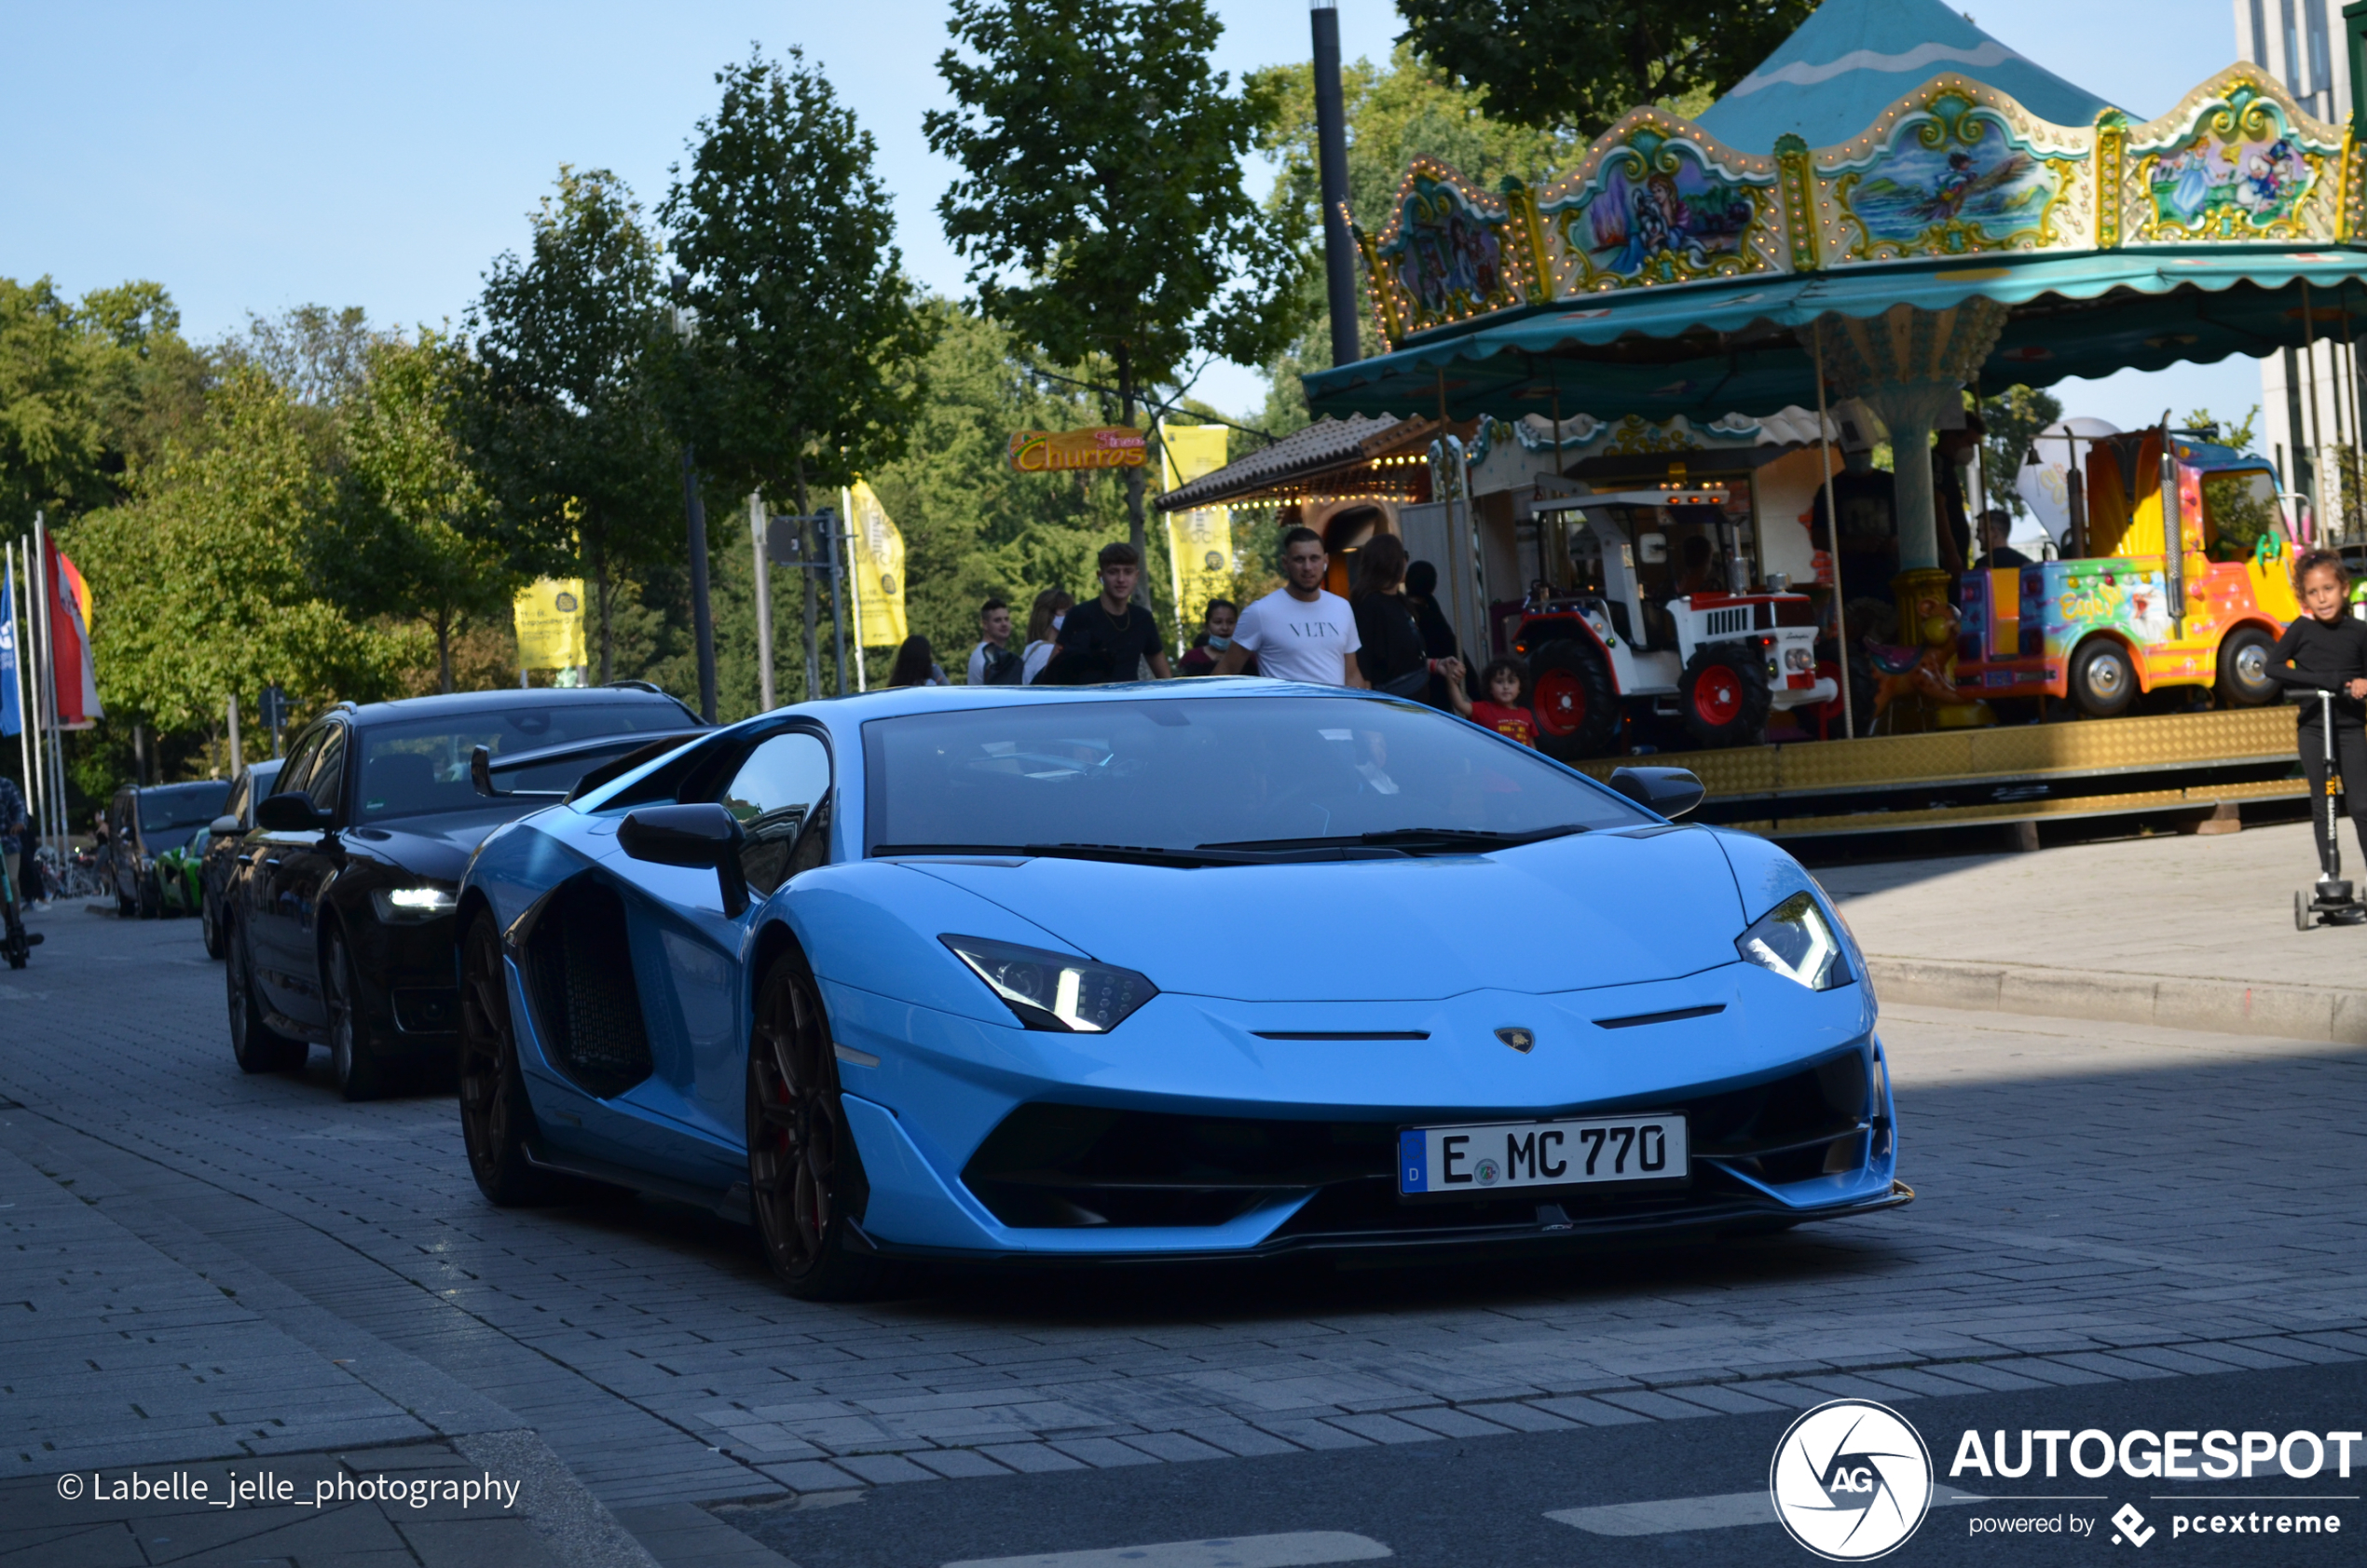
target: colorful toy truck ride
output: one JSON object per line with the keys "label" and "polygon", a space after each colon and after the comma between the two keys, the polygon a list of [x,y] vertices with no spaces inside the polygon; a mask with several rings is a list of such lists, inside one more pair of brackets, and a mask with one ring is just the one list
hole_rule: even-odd
{"label": "colorful toy truck ride", "polygon": [[1619,747],[1624,718],[1678,722],[1690,743],[1704,748],[1753,744],[1762,739],[1771,711],[1829,703],[1838,697],[1838,680],[1818,670],[1814,648],[1819,633],[1813,600],[1799,593],[1678,592],[1670,536],[1710,537],[1728,527],[1723,489],[1705,487],[1684,491],[1617,491],[1537,501],[1539,519],[1560,516],[1580,591],[1532,605],[1511,641],[1530,663],[1540,748],[1566,760],[1603,755]]}
{"label": "colorful toy truck ride", "polygon": [[[2285,625],[2301,613],[2290,579],[2292,554],[2277,505],[2276,475],[2264,459],[2182,431],[2156,429],[2098,439],[2085,462],[2085,516],[2075,509],[2064,559],[1964,575],[1954,679],[1964,698],[2066,697],[2088,717],[2126,714],[2141,693],[2179,687],[2215,689],[2222,706],[2263,706],[2282,696],[2267,670],[2269,652]],[[2164,528],[2164,487],[2173,498],[2169,529]]]}

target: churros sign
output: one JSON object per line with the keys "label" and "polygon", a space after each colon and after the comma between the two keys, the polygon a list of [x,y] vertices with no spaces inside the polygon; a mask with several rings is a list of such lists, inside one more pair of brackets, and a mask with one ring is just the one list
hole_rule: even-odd
{"label": "churros sign", "polygon": [[1147,458],[1146,432],[1125,427],[1103,427],[1059,432],[1022,430],[1009,438],[1009,462],[1016,470],[1028,473],[1143,467]]}

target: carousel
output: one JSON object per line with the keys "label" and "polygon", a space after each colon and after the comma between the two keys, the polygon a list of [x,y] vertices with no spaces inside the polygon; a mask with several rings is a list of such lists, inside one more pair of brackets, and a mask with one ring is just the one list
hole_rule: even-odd
{"label": "carousel", "polygon": [[[1569,756],[1633,748],[1640,719],[1742,702],[1746,724],[1690,728],[1697,744],[1868,734],[1867,685],[1851,679],[1850,606],[1888,604],[1882,706],[1893,731],[1979,727],[2008,697],[2080,695],[2071,665],[2096,637],[2120,648],[2130,697],[2183,681],[2222,704],[2248,700],[2218,672],[2282,610],[2212,576],[2234,564],[2266,584],[2284,542],[2277,528],[2214,513],[2211,495],[2251,496],[2277,478],[2207,487],[2210,474],[2260,462],[2169,426],[2089,452],[2095,481],[2079,558],[2051,577],[1969,572],[1962,520],[1982,498],[1950,470],[1970,457],[1965,394],[2351,339],[2367,327],[2366,171],[2350,130],[2312,118],[2262,69],[2232,65],[2144,121],[2034,64],[1936,0],[1829,0],[1772,56],[1695,121],[1648,106],[1630,112],[1551,184],[1482,190],[1442,163],[1415,164],[1381,232],[1356,236],[1387,353],[1305,377],[1310,408],[1335,420],[1420,420],[1425,483],[1391,502],[1387,525],[1440,565],[1441,591],[1465,637],[1577,673],[1538,694],[1541,720]],[[1741,627],[1742,656],[1703,655],[1720,627]],[[1781,633],[1815,628],[1807,669]],[[1197,483],[1209,500],[1235,486],[1223,470]]]}

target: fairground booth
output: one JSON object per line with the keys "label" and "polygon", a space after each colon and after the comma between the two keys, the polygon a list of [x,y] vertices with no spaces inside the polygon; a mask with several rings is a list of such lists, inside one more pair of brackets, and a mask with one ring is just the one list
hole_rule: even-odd
{"label": "fairground booth", "polygon": [[1628,113],[1550,184],[1482,190],[1442,163],[1416,161],[1378,234],[1358,233],[1367,302],[1389,351],[1304,378],[1317,426],[1163,499],[1168,507],[1279,496],[1334,508],[1373,490],[1369,517],[1440,568],[1440,597],[1468,649],[1526,653],[1548,743],[1568,757],[1977,729],[2073,710],[2098,718],[2193,706],[2231,712],[2273,701],[2259,653],[2295,610],[2282,584],[2292,539],[2271,464],[2172,425],[2083,447],[2064,560],[1974,573],[1965,520],[1983,505],[1964,394],[2351,339],[2367,326],[2366,175],[2352,130],[2312,118],[2262,69],[2234,64],[2145,120],[2038,66],[1936,0],[1831,0],[1697,121],[1647,106]]}

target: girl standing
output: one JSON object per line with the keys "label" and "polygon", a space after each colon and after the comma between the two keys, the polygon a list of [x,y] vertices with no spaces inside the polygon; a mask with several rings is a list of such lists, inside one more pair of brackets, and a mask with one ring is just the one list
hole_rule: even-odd
{"label": "girl standing", "polygon": [[[2276,679],[2297,691],[2302,704],[2298,727],[2299,757],[2313,797],[2333,806],[2327,793],[2325,707],[2313,694],[2321,689],[2337,693],[2331,705],[2334,735],[2334,759],[2355,830],[2367,855],[2367,623],[2347,614],[2348,576],[2337,554],[2315,550],[2302,555],[2294,568],[2295,581],[2305,613],[2288,627],[2270,655],[2269,671]],[[2318,838],[2322,868],[2332,875],[2330,833]]]}

